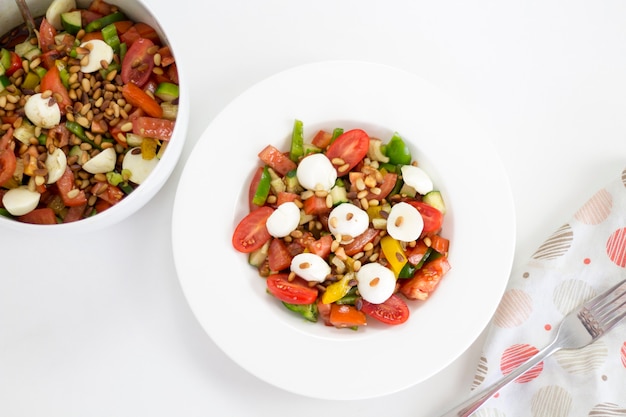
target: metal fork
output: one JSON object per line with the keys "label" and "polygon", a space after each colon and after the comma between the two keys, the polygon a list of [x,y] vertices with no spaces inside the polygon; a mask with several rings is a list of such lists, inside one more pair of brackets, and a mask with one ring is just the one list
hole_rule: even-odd
{"label": "metal fork", "polygon": [[471,415],[477,410],[490,398],[508,384],[531,369],[556,351],[563,349],[580,349],[590,344],[617,325],[626,315],[626,280],[623,280],[605,292],[597,296],[578,307],[568,314],[558,326],[556,334],[550,343],[536,354],[504,377],[482,391],[477,393],[439,417],[467,417]]}

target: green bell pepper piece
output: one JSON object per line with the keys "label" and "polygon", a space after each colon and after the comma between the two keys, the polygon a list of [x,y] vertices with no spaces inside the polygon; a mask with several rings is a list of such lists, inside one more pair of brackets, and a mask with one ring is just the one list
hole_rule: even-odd
{"label": "green bell pepper piece", "polygon": [[304,155],[303,125],[302,121],[295,119],[292,134],[291,144],[290,151],[290,159],[295,162],[298,162],[300,158]]}
{"label": "green bell pepper piece", "polygon": [[393,137],[390,139],[389,143],[383,146],[382,149],[384,153],[389,159],[389,164],[400,165],[407,165],[411,163],[412,157],[409,149],[407,145],[403,140],[398,133],[394,133]]}
{"label": "green bell pepper piece", "polygon": [[126,16],[121,12],[118,11],[102,17],[93,21],[89,23],[85,27],[85,32],[90,33],[88,32],[93,32],[99,30],[101,30],[106,26],[119,21],[126,20]]}
{"label": "green bell pepper piece", "polygon": [[313,322],[317,322],[318,316],[318,311],[317,304],[314,303],[301,305],[288,303],[286,302],[282,302],[284,306],[290,310],[300,314],[307,320]]}
{"label": "green bell pepper piece", "polygon": [[271,176],[269,170],[266,165],[263,169],[261,177],[252,201],[254,205],[260,206],[264,205],[269,194],[271,183]]}

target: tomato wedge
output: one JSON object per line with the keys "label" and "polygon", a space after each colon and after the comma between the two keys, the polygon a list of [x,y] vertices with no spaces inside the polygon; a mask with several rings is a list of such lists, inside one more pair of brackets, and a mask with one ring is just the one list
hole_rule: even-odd
{"label": "tomato wedge", "polygon": [[80,190],[75,187],[75,177],[69,166],[68,166],[62,176],[56,183],[64,204],[68,207],[80,206],[87,203],[87,199],[84,191]]}
{"label": "tomato wedge", "polygon": [[360,129],[354,129],[345,132],[336,138],[330,145],[327,150],[326,155],[331,161],[336,158],[340,158],[346,164],[342,166],[336,166],[339,176],[346,174],[360,162],[364,159],[369,148],[369,137],[367,133]]}
{"label": "tomato wedge", "polygon": [[272,239],[269,247],[268,256],[268,261],[270,270],[275,272],[279,272],[289,267],[291,263],[292,257],[286,245],[282,239]]}
{"label": "tomato wedge", "polygon": [[143,136],[166,141],[170,139],[175,126],[175,122],[171,120],[151,117],[139,116],[133,122],[133,133]]}
{"label": "tomato wedge", "polygon": [[121,73],[122,81],[126,84],[131,82],[141,87],[146,83],[150,76],[154,67],[154,53],[149,53],[154,44],[152,40],[144,38],[140,38],[134,41],[126,53],[122,62],[122,69]]}
{"label": "tomato wedge", "polygon": [[283,176],[287,174],[288,172],[296,169],[297,165],[292,161],[284,154],[279,151],[278,149],[271,145],[268,145],[258,154],[259,158],[273,169],[279,174]]}
{"label": "tomato wedge", "polygon": [[429,261],[420,269],[416,273],[413,278],[412,278],[400,286],[400,292],[405,296],[410,299],[426,300],[429,296],[436,288],[443,277],[450,269],[450,265],[446,256],[442,256],[442,257]]}
{"label": "tomato wedge", "polygon": [[348,244],[345,245],[344,248],[346,255],[351,256],[361,252],[367,243],[371,242],[379,235],[379,231],[373,228],[367,228],[366,231],[354,238],[354,240]]}
{"label": "tomato wedge", "polygon": [[367,319],[365,313],[359,310],[355,307],[351,305],[347,305],[331,304],[331,308],[329,320],[332,325],[338,328],[343,328],[363,326],[367,325]]}
{"label": "tomato wedge", "polygon": [[10,179],[11,179],[16,169],[17,162],[16,157],[14,153],[8,146],[13,134],[13,128],[9,128],[5,134],[0,140],[0,186],[1,186]]}
{"label": "tomato wedge", "polygon": [[50,208],[44,207],[46,208],[41,208],[35,209],[30,212],[25,214],[18,217],[18,221],[25,223],[36,224],[57,224],[56,217],[54,211]]}
{"label": "tomato wedge", "polygon": [[60,96],[62,100],[58,104],[62,115],[66,113],[66,108],[72,105],[72,101],[67,90],[63,84],[60,77],[60,72],[56,65],[51,65],[51,66],[41,80],[40,84],[40,88],[42,92],[49,90]]}
{"label": "tomato wedge", "polygon": [[317,301],[318,289],[314,287],[309,287],[306,281],[298,277],[291,281],[288,280],[288,274],[284,273],[279,274],[274,274],[267,277],[266,284],[269,292],[281,301],[293,304],[311,304]]}
{"label": "tomato wedge", "polygon": [[240,221],[233,234],[232,241],[233,247],[238,251],[244,253],[250,253],[258,249],[271,238],[266,226],[266,222],[269,217],[275,210],[270,207],[264,206],[250,213]]}
{"label": "tomato wedge", "polygon": [[133,83],[127,83],[122,88],[122,93],[125,99],[132,105],[140,108],[147,114],[155,118],[161,118],[163,114],[163,110],[159,103],[138,86]]}
{"label": "tomato wedge", "polygon": [[366,315],[386,324],[393,325],[401,324],[407,321],[410,315],[409,309],[405,301],[397,295],[394,294],[384,302],[380,304],[374,304],[367,301],[363,300],[361,309]]}

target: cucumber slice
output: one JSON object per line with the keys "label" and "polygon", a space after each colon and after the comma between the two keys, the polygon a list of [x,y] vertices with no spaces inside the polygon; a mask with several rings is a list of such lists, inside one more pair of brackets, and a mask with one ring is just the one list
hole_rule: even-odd
{"label": "cucumber slice", "polygon": [[53,0],[46,12],[46,18],[55,29],[59,30],[63,28],[62,21],[62,14],[76,8],[76,4],[75,0]]}
{"label": "cucumber slice", "polygon": [[260,248],[253,252],[249,254],[248,263],[252,266],[257,267],[257,268],[261,266],[267,257],[269,252],[270,241],[268,241]]}
{"label": "cucumber slice", "polygon": [[423,202],[439,210],[442,214],[446,214],[446,207],[440,192],[435,190],[430,192],[423,196]]}
{"label": "cucumber slice", "polygon": [[331,189],[330,194],[333,202],[333,206],[335,206],[342,203],[348,202],[347,195],[347,191],[345,187],[336,185]]}
{"label": "cucumber slice", "polygon": [[81,12],[78,10],[62,13],[60,18],[63,29],[72,35],[76,35],[82,28]]}
{"label": "cucumber slice", "polygon": [[157,87],[154,94],[162,100],[167,102],[171,102],[179,97],[179,89],[178,85],[172,83],[166,82],[161,82]]}

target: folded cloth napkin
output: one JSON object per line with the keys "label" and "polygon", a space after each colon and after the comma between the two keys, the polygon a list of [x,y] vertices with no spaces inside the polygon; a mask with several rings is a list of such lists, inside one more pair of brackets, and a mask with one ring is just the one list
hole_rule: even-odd
{"label": "folded cloth napkin", "polygon": [[[626,168],[619,177],[597,192],[581,207],[576,211],[572,219],[557,230],[537,249],[527,264],[513,270],[506,290],[489,326],[480,360],[473,381],[472,390],[480,390],[506,374],[549,343],[563,317],[577,306],[625,278],[626,274]],[[595,342],[582,350],[560,350],[496,394],[475,413],[475,417],[605,417],[626,416],[626,321]]]}

